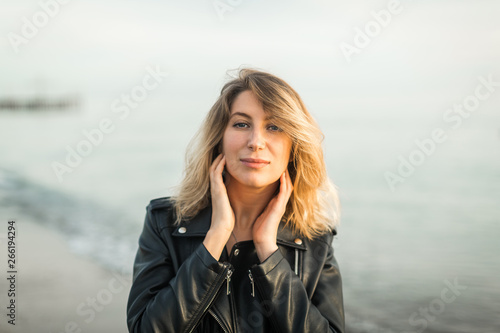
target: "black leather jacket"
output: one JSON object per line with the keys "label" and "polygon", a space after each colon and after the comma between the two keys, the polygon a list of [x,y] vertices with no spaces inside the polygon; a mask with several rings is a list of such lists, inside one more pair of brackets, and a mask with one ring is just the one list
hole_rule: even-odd
{"label": "black leather jacket", "polygon": [[[324,332],[344,333],[344,316],[341,277],[333,252],[332,244],[334,233],[328,233],[311,241],[298,237],[288,228],[280,225],[277,241],[279,249],[263,262],[254,264],[237,279],[236,263],[244,264],[256,258],[252,254],[253,245],[252,241],[240,242],[234,245],[232,251],[219,261],[213,258],[202,243],[211,223],[211,206],[204,209],[193,219],[180,225],[174,225],[175,218],[172,201],[168,198],[160,198],[151,201],[147,208],[144,228],[139,240],[139,247],[134,266],[134,276],[127,307],[127,323],[130,332],[156,333],[163,332]],[[245,260],[235,261],[240,251]]]}

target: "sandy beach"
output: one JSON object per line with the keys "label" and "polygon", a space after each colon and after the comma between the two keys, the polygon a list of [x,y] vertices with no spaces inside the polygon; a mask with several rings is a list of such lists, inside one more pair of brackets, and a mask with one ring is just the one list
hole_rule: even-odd
{"label": "sandy beach", "polygon": [[131,277],[112,272],[87,259],[72,253],[64,237],[56,231],[45,228],[26,217],[16,219],[16,265],[17,272],[15,282],[15,325],[9,324],[8,309],[11,297],[7,296],[10,285],[7,264],[7,218],[16,216],[2,213],[3,222],[0,231],[0,245],[2,278],[0,283],[2,318],[0,322],[0,332],[46,333],[110,332],[127,332],[126,321],[126,304],[131,282]]}

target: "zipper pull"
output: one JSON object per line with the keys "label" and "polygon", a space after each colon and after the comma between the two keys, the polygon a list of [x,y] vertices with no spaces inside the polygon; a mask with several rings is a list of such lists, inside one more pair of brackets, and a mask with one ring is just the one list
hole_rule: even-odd
{"label": "zipper pull", "polygon": [[254,281],[251,271],[251,270],[247,271],[249,272],[249,277],[251,284],[252,289],[251,293],[252,297],[255,297]]}
{"label": "zipper pull", "polygon": [[231,294],[230,293],[230,286],[231,276],[233,272],[231,269],[229,269],[226,276],[227,284],[227,295]]}

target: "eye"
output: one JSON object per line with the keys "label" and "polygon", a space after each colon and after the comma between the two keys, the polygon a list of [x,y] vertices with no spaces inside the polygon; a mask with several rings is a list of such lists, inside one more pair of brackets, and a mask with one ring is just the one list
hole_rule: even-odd
{"label": "eye", "polygon": [[267,127],[269,128],[267,129],[270,129],[272,131],[280,131],[281,133],[282,129],[275,125],[271,125]]}
{"label": "eye", "polygon": [[248,127],[248,125],[244,123],[238,122],[239,123],[235,123],[233,126],[233,127],[238,128],[244,128]]}

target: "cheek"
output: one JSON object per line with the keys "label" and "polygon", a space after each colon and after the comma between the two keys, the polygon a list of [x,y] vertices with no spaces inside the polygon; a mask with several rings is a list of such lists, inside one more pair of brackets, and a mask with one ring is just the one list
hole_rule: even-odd
{"label": "cheek", "polygon": [[237,162],[238,156],[238,147],[233,137],[229,136],[225,136],[223,140],[222,148],[222,152],[224,155],[226,159],[226,169],[229,171],[233,170]]}
{"label": "cheek", "polygon": [[234,133],[229,130],[224,135],[222,142],[222,149],[223,153],[227,156],[232,156],[237,155],[240,151],[242,149],[246,146],[245,141],[246,143],[244,136],[240,134],[240,136],[238,133]]}
{"label": "cheek", "polygon": [[231,154],[234,150],[233,143],[229,140],[225,138],[224,139],[222,143],[222,152],[226,157],[226,159],[231,156]]}
{"label": "cheek", "polygon": [[291,152],[292,144],[290,139],[289,141],[285,141],[282,146],[282,160],[285,167],[286,169],[286,167],[291,160]]}
{"label": "cheek", "polygon": [[227,133],[227,131],[228,133],[227,128],[223,135],[222,142],[222,152],[225,156],[226,154],[226,153],[229,149],[228,150],[228,145],[230,142],[229,137]]}

